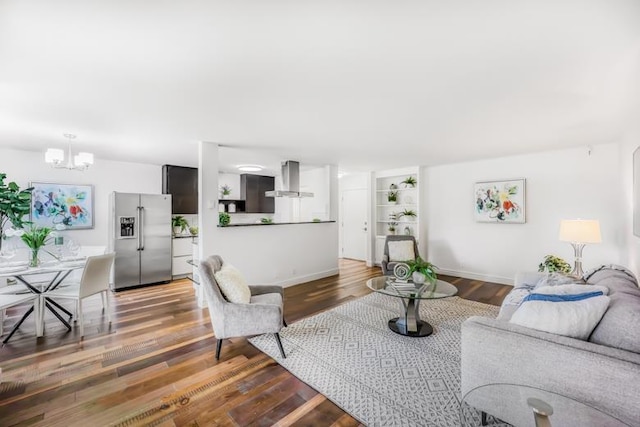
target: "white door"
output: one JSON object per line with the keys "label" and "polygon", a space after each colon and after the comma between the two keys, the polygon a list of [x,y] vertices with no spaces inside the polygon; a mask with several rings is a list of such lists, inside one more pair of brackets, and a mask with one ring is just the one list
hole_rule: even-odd
{"label": "white door", "polygon": [[342,193],[342,219],[341,223],[342,231],[342,248],[341,257],[359,260],[366,260],[367,231],[368,227],[367,220],[367,189],[356,189],[354,190],[344,190]]}

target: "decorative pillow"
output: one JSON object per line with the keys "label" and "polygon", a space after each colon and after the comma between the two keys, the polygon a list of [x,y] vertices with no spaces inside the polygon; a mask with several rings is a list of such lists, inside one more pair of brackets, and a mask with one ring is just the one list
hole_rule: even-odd
{"label": "decorative pillow", "polygon": [[388,241],[389,261],[395,262],[402,261],[415,260],[414,242],[410,240],[404,240],[400,241]]}
{"label": "decorative pillow", "polygon": [[556,286],[574,284],[583,285],[587,283],[580,278],[578,278],[557,272],[553,272],[543,277],[536,283],[535,288],[536,290],[541,287],[546,286]]}
{"label": "decorative pillow", "polygon": [[249,304],[251,297],[251,293],[249,287],[240,271],[231,265],[226,263],[225,263],[219,271],[213,274],[224,296],[229,302],[236,303]]}
{"label": "decorative pillow", "polygon": [[590,285],[564,285],[560,286],[546,286],[538,288],[528,296],[524,298],[520,306],[511,317],[510,322],[533,329],[583,340],[587,339],[606,311],[609,305],[609,299],[606,295],[608,291],[605,287]]}

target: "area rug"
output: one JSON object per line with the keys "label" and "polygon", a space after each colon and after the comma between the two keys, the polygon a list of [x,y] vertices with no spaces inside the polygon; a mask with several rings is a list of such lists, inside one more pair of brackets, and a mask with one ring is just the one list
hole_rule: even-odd
{"label": "area rug", "polygon": [[280,333],[287,358],[282,360],[274,338],[271,334],[254,337],[249,342],[272,357],[294,375],[324,395],[366,426],[460,426],[460,355],[461,323],[473,315],[497,317],[498,307],[470,301],[458,297],[421,301],[420,316],[434,326],[434,334],[428,337],[412,338],[399,335],[391,331],[387,325],[388,320],[403,315],[400,299],[374,293],[330,310],[299,321],[283,329]]}

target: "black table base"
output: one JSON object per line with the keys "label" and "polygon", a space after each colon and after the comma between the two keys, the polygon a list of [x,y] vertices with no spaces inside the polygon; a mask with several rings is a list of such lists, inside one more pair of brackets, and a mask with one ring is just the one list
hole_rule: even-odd
{"label": "black table base", "polygon": [[425,337],[431,335],[433,332],[433,327],[427,322],[420,320],[417,321],[417,331],[408,331],[406,324],[405,319],[401,318],[395,318],[388,321],[388,326],[392,331],[401,335],[413,337]]}

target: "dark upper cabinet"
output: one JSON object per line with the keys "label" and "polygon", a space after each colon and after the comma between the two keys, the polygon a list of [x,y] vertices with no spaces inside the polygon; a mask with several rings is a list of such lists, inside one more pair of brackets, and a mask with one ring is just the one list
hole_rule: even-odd
{"label": "dark upper cabinet", "polygon": [[194,168],[171,165],[163,165],[162,170],[162,194],[172,194],[172,214],[198,214],[198,169]]}
{"label": "dark upper cabinet", "polygon": [[273,197],[265,197],[265,192],[275,190],[275,177],[247,174],[240,175],[241,183],[241,198],[245,200],[245,213],[275,213],[275,201]]}

